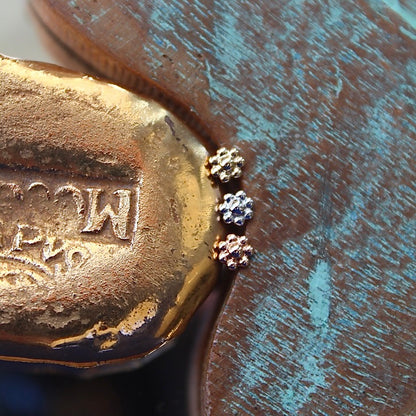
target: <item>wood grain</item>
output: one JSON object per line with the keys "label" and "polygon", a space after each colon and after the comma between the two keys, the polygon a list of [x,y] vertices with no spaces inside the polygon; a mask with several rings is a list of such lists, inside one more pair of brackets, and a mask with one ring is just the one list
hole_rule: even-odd
{"label": "wood grain", "polygon": [[256,201],[256,217],[247,228],[247,235],[258,251],[251,267],[239,273],[213,332],[201,379],[201,415],[410,415],[416,413],[416,293],[415,122],[414,118],[416,77],[416,10],[413,2],[367,0],[336,2],[312,0],[250,1],[168,0],[143,1],[31,0],[36,11],[53,33],[97,70],[128,87],[154,94],[177,109],[185,118],[218,145],[237,145],[248,161],[241,185]]}

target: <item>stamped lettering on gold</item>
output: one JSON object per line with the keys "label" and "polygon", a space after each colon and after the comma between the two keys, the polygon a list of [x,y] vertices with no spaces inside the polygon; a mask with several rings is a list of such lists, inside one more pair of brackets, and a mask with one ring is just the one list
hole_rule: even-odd
{"label": "stamped lettering on gold", "polygon": [[33,171],[25,169],[15,169],[2,167],[0,171],[0,281],[5,281],[11,284],[38,283],[46,278],[67,276],[86,265],[93,251],[121,247],[128,248],[137,227],[139,199],[139,185],[135,183],[81,177]]}
{"label": "stamped lettering on gold", "polygon": [[110,204],[105,205],[102,211],[98,210],[100,196],[103,192],[103,190],[98,188],[88,188],[89,199],[87,219],[87,223],[82,232],[100,232],[107,220],[111,223],[115,236],[123,240],[129,239],[127,232],[129,214],[131,207],[131,191],[126,189],[119,189],[113,192],[119,199],[118,211],[115,213]]}

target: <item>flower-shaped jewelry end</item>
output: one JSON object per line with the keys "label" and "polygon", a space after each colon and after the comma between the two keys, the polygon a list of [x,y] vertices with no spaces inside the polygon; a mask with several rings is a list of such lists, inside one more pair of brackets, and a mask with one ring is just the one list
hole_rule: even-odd
{"label": "flower-shaped jewelry end", "polygon": [[210,173],[214,178],[218,178],[221,182],[226,183],[230,181],[230,179],[239,178],[242,173],[242,168],[245,162],[243,157],[239,153],[237,149],[233,148],[229,149],[225,148],[220,148],[215,155],[208,158],[208,164],[210,168]]}
{"label": "flower-shaped jewelry end", "polygon": [[254,203],[252,198],[247,197],[246,193],[241,190],[234,194],[228,193],[224,195],[224,203],[218,204],[217,209],[223,220],[227,224],[231,224],[233,223],[238,226],[243,226],[246,220],[250,220],[253,216],[253,207]]}
{"label": "flower-shaped jewelry end", "polygon": [[217,242],[214,247],[215,257],[221,262],[225,264],[231,270],[235,270],[240,267],[247,267],[249,263],[249,259],[253,254],[254,250],[251,245],[248,244],[248,239],[244,236],[239,236],[232,234],[226,236],[226,240]]}

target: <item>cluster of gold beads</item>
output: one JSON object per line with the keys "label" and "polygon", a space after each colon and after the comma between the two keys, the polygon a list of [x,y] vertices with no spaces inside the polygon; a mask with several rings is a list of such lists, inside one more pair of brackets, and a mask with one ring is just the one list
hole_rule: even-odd
{"label": "cluster of gold beads", "polygon": [[[235,270],[240,267],[246,267],[249,263],[249,259],[253,254],[254,250],[248,243],[247,237],[233,234],[228,234],[224,240],[216,242],[214,246],[214,257],[223,263],[231,270]],[[243,167],[245,162],[237,149],[233,148],[229,149],[223,147],[218,149],[216,154],[208,158],[208,167],[211,176],[222,183],[226,183],[241,176]],[[222,202],[218,204],[216,208],[222,221],[227,224],[233,224],[237,226],[243,226],[245,222],[253,217],[253,200],[246,195],[244,191],[240,190],[234,194],[230,193],[225,194]]]}
{"label": "cluster of gold beads", "polygon": [[218,178],[222,183],[226,183],[230,181],[230,179],[235,179],[240,177],[242,173],[242,168],[244,164],[244,159],[240,155],[237,149],[234,148],[230,149],[222,148],[218,149],[216,154],[208,159],[208,162],[210,166],[210,173],[214,178]]}

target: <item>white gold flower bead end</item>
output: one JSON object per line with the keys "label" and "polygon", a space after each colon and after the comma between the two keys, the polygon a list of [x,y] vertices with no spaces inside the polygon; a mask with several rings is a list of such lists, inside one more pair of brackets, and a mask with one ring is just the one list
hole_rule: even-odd
{"label": "white gold flower bead end", "polygon": [[240,190],[235,194],[228,193],[224,195],[223,202],[217,205],[217,210],[225,224],[234,224],[238,226],[243,226],[245,222],[253,217],[253,208],[254,204],[253,199],[248,197],[244,191]]}

